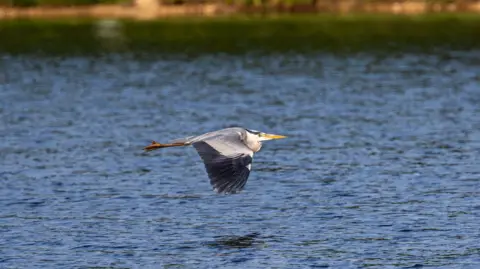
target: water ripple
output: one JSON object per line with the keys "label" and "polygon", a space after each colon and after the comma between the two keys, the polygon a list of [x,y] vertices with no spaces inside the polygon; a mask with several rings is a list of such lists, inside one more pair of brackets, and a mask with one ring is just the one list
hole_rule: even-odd
{"label": "water ripple", "polygon": [[[125,55],[94,57],[58,57],[6,56],[5,82],[0,88],[0,149],[1,153],[0,172],[0,268],[395,268],[478,268],[480,170],[477,165],[480,151],[478,62],[473,60],[478,51],[431,54],[380,55],[301,55],[241,56],[207,55],[191,59],[164,58],[153,55],[149,59]],[[146,154],[141,149],[152,140],[163,141],[236,125],[287,135],[289,139],[267,143],[255,157],[253,169],[245,190],[238,195],[220,196],[213,193],[199,156],[192,148],[172,149]]]}

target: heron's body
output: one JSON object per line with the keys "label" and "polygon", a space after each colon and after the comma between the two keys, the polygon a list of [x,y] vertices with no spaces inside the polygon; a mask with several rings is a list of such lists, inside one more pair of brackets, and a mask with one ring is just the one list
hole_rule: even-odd
{"label": "heron's body", "polygon": [[187,146],[192,145],[197,150],[205,165],[211,184],[216,192],[221,193],[234,193],[242,190],[246,183],[250,172],[254,153],[258,152],[262,146],[262,141],[274,139],[286,138],[283,136],[263,133],[238,127],[234,127],[211,132],[197,136],[192,136],[172,141],[167,144],[161,144],[153,141],[151,145],[144,147],[146,151],[167,147]]}

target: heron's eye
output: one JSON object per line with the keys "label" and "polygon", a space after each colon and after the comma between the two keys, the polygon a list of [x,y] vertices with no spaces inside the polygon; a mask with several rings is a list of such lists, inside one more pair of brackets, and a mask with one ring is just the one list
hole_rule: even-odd
{"label": "heron's eye", "polygon": [[265,135],[265,133],[259,133],[258,136],[260,137],[264,137]]}

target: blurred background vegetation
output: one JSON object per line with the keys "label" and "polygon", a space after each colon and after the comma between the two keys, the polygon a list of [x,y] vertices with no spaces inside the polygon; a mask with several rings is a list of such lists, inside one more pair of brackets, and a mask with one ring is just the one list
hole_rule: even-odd
{"label": "blurred background vegetation", "polygon": [[[159,4],[176,5],[191,4],[214,3],[230,5],[258,6],[271,5],[311,5],[315,6],[323,3],[332,5],[339,1],[333,0],[158,0]],[[9,7],[55,7],[78,6],[109,4],[132,5],[135,0],[0,0],[0,6]],[[422,2],[426,2],[433,5],[445,5],[453,3],[460,7],[473,2],[478,2],[478,0],[423,0]],[[405,2],[405,0],[352,0],[350,4],[359,5],[370,3],[386,3]]]}
{"label": "blurred background vegetation", "polygon": [[146,54],[167,54],[190,55],[209,53],[221,53],[234,54],[253,53],[328,52],[339,53],[408,51],[415,52],[433,52],[440,49],[465,50],[480,48],[480,16],[473,14],[436,14],[412,16],[398,15],[346,15],[321,14],[317,15],[286,15],[270,17],[256,16],[245,16],[202,18],[166,18],[147,21],[119,20],[66,19],[52,20],[0,20],[0,36],[4,39],[0,43],[0,54],[4,52],[12,54],[32,53],[51,54],[102,54],[106,52],[122,52]]}
{"label": "blurred background vegetation", "polygon": [[[96,17],[81,17],[45,18],[39,20],[26,17],[12,20],[0,20],[0,53],[33,53],[64,54],[118,52],[199,54],[204,53],[247,53],[252,51],[266,53],[301,51],[356,52],[363,51],[434,51],[440,48],[459,50],[480,48],[480,17],[478,13],[462,12],[461,7],[475,3],[479,4],[480,0],[346,0],[339,1],[335,0],[151,0],[160,4],[181,5],[212,3],[235,6],[233,13],[228,16],[186,16],[164,18],[156,17],[150,21]],[[313,15],[273,14],[277,10],[286,13],[297,13],[296,9],[281,7],[307,7],[303,11],[318,13],[320,6],[337,5],[341,2],[360,7],[367,4],[420,3],[435,6],[437,11],[439,6],[455,5],[457,12],[429,12],[414,15],[372,14],[361,13],[341,15],[322,9],[320,14]],[[136,0],[0,0],[0,4],[5,7],[56,7],[102,5],[111,4],[127,6],[121,9],[130,10]],[[250,16],[249,10],[255,11],[271,10],[260,16]]]}
{"label": "blurred background vegetation", "polygon": [[131,0],[0,0],[0,6],[7,7],[56,7],[79,6],[83,6],[103,4],[122,4],[131,3]]}

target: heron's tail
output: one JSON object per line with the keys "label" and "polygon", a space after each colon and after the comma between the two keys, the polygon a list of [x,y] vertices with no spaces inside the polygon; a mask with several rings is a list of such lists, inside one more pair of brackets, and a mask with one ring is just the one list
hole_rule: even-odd
{"label": "heron's tail", "polygon": [[162,144],[155,141],[152,141],[152,143],[144,148],[145,151],[150,151],[161,148],[172,147],[186,146],[186,144],[184,143],[174,143]]}

